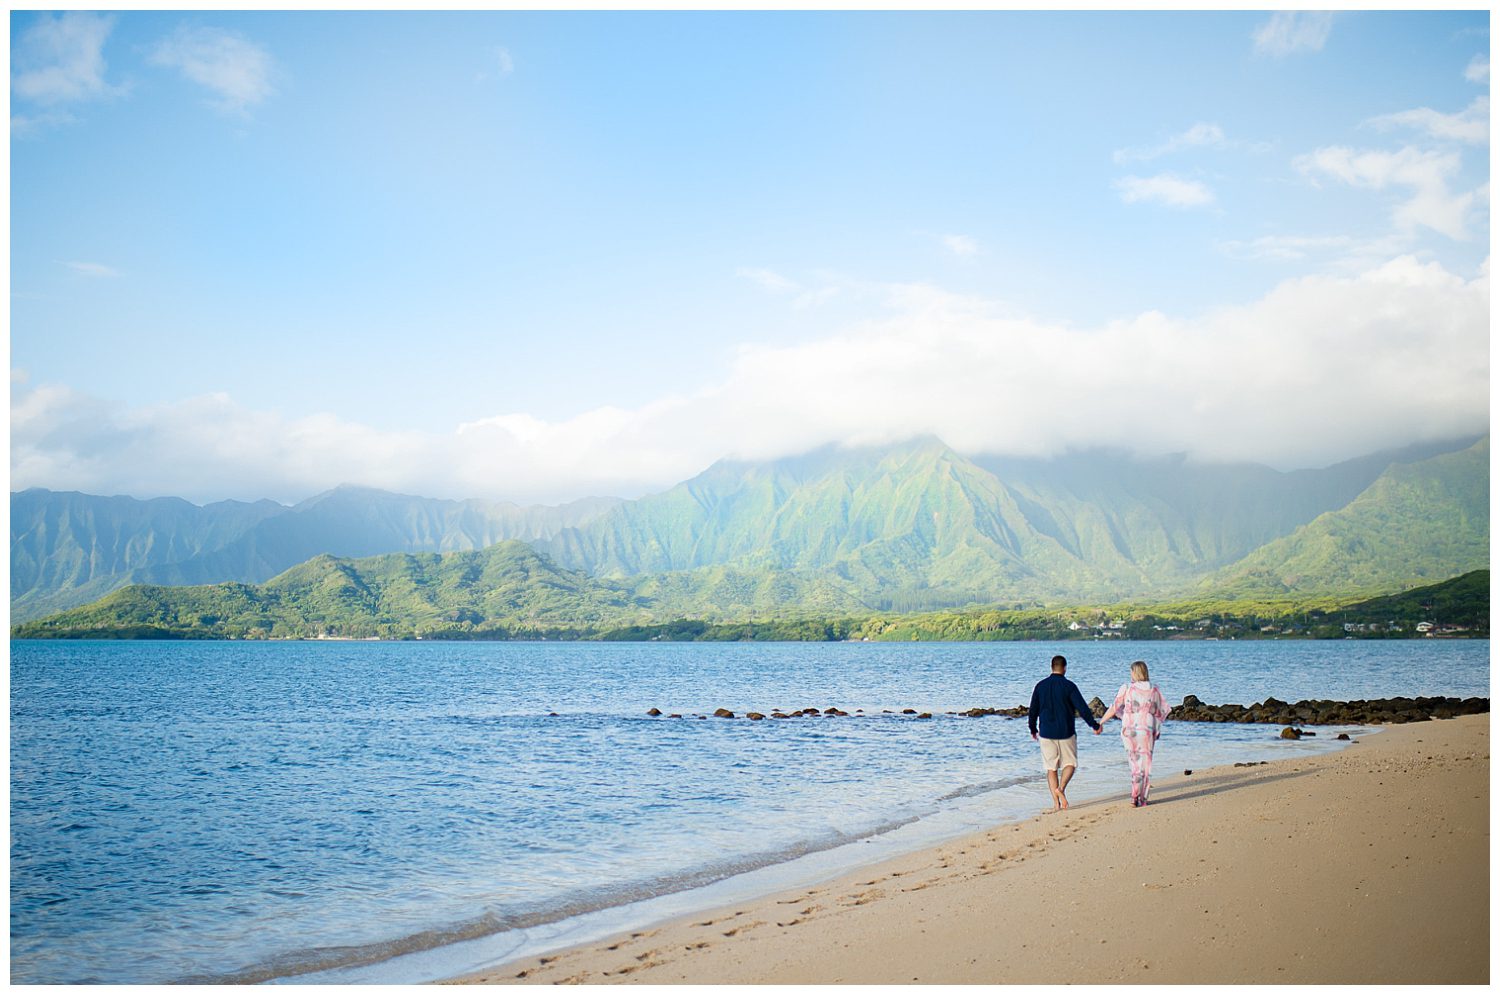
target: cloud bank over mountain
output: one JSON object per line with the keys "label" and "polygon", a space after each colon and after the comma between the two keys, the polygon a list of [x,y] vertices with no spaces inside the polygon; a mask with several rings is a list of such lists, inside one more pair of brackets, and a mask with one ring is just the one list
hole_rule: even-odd
{"label": "cloud bank over mountain", "polygon": [[[683,480],[721,457],[774,458],[830,443],[878,444],[931,432],[963,451],[1036,456],[1104,445],[1146,455],[1180,451],[1205,461],[1254,460],[1283,468],[1320,465],[1383,447],[1487,431],[1489,413],[1488,262],[1472,280],[1408,255],[1353,276],[1316,275],[1287,280],[1256,301],[1187,318],[1153,311],[1094,327],[1075,327],[1014,316],[996,302],[955,295],[928,284],[886,285],[881,313],[822,337],[787,345],[744,347],[717,383],[629,408],[600,407],[554,421],[511,412],[456,426],[450,434],[381,430],[326,414],[298,417],[248,408],[220,393],[155,406],[128,407],[13,375],[11,484],[144,496],[175,494],[198,500],[269,497],[290,502],[344,481],[428,495],[555,502],[590,494],[633,496]],[[564,364],[532,375],[567,377]]]}

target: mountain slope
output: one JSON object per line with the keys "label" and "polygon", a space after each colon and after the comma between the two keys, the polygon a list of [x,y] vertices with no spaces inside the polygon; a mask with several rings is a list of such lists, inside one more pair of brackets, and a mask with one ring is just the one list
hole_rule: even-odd
{"label": "mountain slope", "polygon": [[1285,537],[1272,541],[1205,582],[1204,586],[1248,596],[1295,592],[1356,591],[1387,592],[1429,583],[1489,565],[1489,441],[1487,437],[1469,448],[1418,462],[1394,464],[1347,506],[1324,514]]}
{"label": "mountain slope", "polygon": [[187,587],[131,586],[115,592],[97,602],[15,628],[18,639],[54,633],[188,635],[210,638],[335,635],[348,637],[435,632],[454,635],[497,629],[635,623],[646,619],[637,602],[627,594],[558,568],[520,541],[505,541],[483,550],[450,553],[393,554],[354,560],[321,555],[260,585],[233,583]]}
{"label": "mountain slope", "polygon": [[[1075,603],[1199,593],[1204,581],[1252,596],[1307,590],[1389,591],[1470,570],[1488,551],[1487,466],[1487,441],[1440,444],[1380,453],[1321,469],[1284,473],[1263,466],[1198,464],[1181,459],[1140,460],[1109,452],[1073,453],[1047,460],[962,456],[932,437],[876,449],[825,448],[794,458],[758,462],[724,461],[666,492],[631,501],[587,500],[556,508],[523,508],[503,503],[434,500],[353,487],[340,487],[288,509],[275,504],[195,506],[31,492],[13,496],[13,621],[82,602],[125,584],[259,583],[323,554],[355,558],[386,553],[474,549],[521,538],[565,569],[583,572],[678,615],[731,619],[753,615],[915,611],[970,605]],[[78,513],[60,530],[54,507],[101,507],[120,503],[104,524]]]}
{"label": "mountain slope", "polygon": [[536,545],[570,568],[613,579],[719,568],[741,575],[767,570],[790,572],[804,584],[817,580],[829,601],[845,605],[850,598],[872,609],[910,611],[972,603],[1078,601],[1154,595],[1180,590],[1357,497],[1396,460],[1420,459],[1456,446],[1450,443],[1376,454],[1323,469],[1283,473],[1261,465],[1199,465],[1180,459],[1144,461],[1106,452],[1078,453],[1049,460],[965,457],[929,437],[883,449],[825,449],[792,459],[758,462],[721,461],[701,475],[660,494],[624,503],[591,522]]}
{"label": "mountain slope", "polygon": [[35,617],[95,599],[120,585],[131,572],[191,558],[232,541],[262,522],[287,511],[286,507],[267,500],[249,504],[230,500],[200,507],[175,497],[142,501],[123,496],[105,497],[35,488],[11,495],[11,611],[13,620]]}
{"label": "mountain slope", "polygon": [[591,498],[556,507],[525,507],[503,502],[441,500],[393,493],[370,488],[344,485],[293,506],[287,514],[263,522],[223,546],[182,561],[143,570],[131,576],[131,582],[165,585],[203,584],[232,580],[250,583],[262,581],[322,553],[349,559],[395,552],[439,552],[481,549],[506,540],[548,538],[567,526],[585,523],[617,503],[614,499]]}
{"label": "mountain slope", "polygon": [[1449,443],[1421,445],[1369,455],[1324,468],[1282,472],[1258,464],[1201,464],[1176,457],[1142,460],[1107,451],[1085,452],[1047,461],[977,456],[975,461],[1006,483],[1034,527],[1059,539],[1070,553],[1086,562],[1127,577],[1133,565],[1143,583],[1143,590],[1167,589],[1204,572],[1235,562],[1263,544],[1287,534],[1322,513],[1342,507],[1368,487],[1392,462],[1411,462],[1462,447]]}
{"label": "mountain slope", "polygon": [[369,488],[342,486],[289,508],[266,500],[254,504],[223,502],[200,508],[176,498],[141,501],[126,497],[105,498],[32,489],[12,496],[12,621],[20,621],[88,602],[129,584],[192,585],[226,582],[259,583],[320,554],[367,556],[390,552],[480,549],[504,540],[548,537],[568,526],[585,523],[619,502],[596,497],[557,507],[524,507],[502,502],[450,501],[400,495]]}

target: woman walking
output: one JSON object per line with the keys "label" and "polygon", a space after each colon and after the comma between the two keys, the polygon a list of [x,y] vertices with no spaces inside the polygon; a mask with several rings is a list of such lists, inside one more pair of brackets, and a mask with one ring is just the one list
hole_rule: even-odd
{"label": "woman walking", "polygon": [[1155,742],[1160,737],[1163,721],[1170,711],[1159,688],[1150,682],[1148,668],[1143,660],[1131,664],[1132,680],[1121,687],[1112,705],[1101,719],[1103,723],[1118,715],[1122,723],[1121,737],[1130,762],[1132,804],[1138,807],[1148,804],[1152,758]]}

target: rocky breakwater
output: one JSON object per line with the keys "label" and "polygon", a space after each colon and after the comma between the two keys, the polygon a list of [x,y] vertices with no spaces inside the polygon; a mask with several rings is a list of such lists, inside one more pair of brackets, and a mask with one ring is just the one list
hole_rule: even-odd
{"label": "rocky breakwater", "polygon": [[[1288,725],[1373,725],[1396,724],[1489,712],[1489,698],[1426,697],[1341,701],[1317,699],[1288,703],[1272,697],[1248,706],[1231,703],[1213,705],[1202,702],[1197,696],[1189,695],[1170,712],[1169,721],[1257,723]],[[1103,715],[1103,708],[1098,708],[1094,714]]]}
{"label": "rocky breakwater", "polygon": [[[1170,712],[1169,721],[1255,723],[1290,726],[1313,725],[1381,725],[1438,719],[1489,712],[1489,698],[1428,697],[1341,701],[1318,699],[1288,703],[1272,697],[1247,706],[1233,703],[1215,705],[1204,703],[1196,695],[1188,695]],[[795,710],[771,709],[767,712],[747,711],[742,717],[751,721],[814,718],[849,718],[852,714],[835,706],[820,709],[813,707]],[[967,718],[993,717],[1024,718],[1029,713],[1026,704],[1008,708],[976,707],[961,711],[948,711],[946,715]],[[933,713],[907,708],[898,710],[882,709],[880,714],[931,720]],[[1095,717],[1101,717],[1108,707],[1097,696],[1088,703]],[[713,717],[732,719],[741,717],[725,707],[712,712]],[[662,717],[661,710],[653,707],[646,714],[654,718]],[[857,708],[853,718],[875,717]],[[675,713],[666,717],[679,720],[685,716]],[[691,717],[706,718],[701,713]]]}

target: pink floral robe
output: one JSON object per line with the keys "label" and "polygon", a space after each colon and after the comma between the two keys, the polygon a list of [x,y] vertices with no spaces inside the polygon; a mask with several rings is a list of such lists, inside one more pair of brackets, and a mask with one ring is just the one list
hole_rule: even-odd
{"label": "pink floral robe", "polygon": [[1121,687],[1112,706],[1114,713],[1121,719],[1121,737],[1129,759],[1132,783],[1132,801],[1138,804],[1146,804],[1149,794],[1152,757],[1155,742],[1160,737],[1163,721],[1171,711],[1157,685],[1142,681],[1132,681]]}

